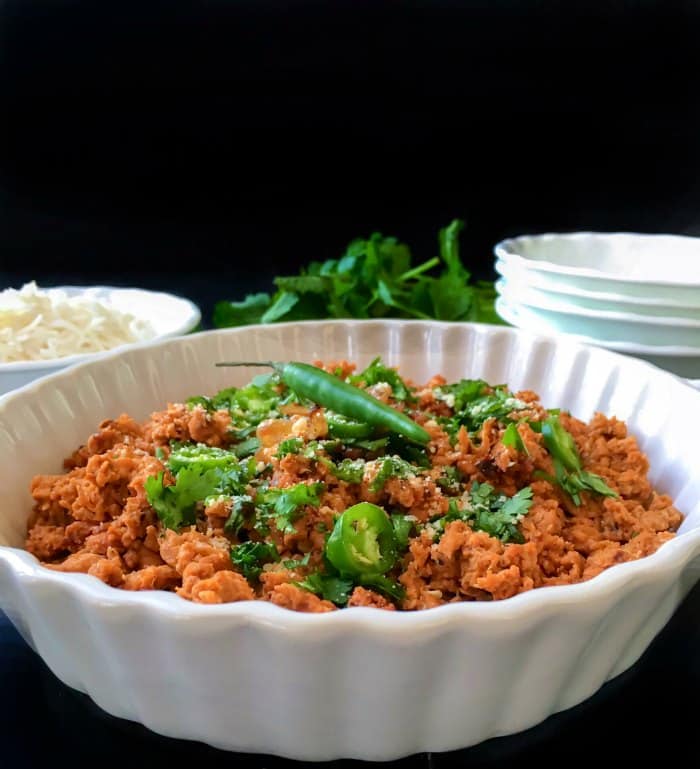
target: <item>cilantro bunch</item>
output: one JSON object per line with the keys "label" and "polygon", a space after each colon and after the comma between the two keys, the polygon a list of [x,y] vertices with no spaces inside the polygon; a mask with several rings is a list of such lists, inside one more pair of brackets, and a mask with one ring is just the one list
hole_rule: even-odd
{"label": "cilantro bunch", "polygon": [[368,239],[355,239],[340,258],[312,262],[297,275],[275,278],[276,293],[252,293],[240,301],[221,301],[214,307],[213,322],[215,328],[262,323],[330,318],[375,318],[390,317],[502,323],[494,309],[495,291],[492,283],[483,281],[471,282],[471,274],[460,261],[458,237],[465,223],[455,220],[439,232],[439,256],[414,265],[409,247],[394,238],[375,233]]}

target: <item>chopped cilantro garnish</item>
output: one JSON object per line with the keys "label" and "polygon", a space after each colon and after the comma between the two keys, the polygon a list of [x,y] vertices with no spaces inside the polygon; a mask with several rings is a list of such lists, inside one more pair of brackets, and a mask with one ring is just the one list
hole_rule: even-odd
{"label": "chopped cilantro garnish", "polygon": [[247,521],[254,515],[255,509],[253,500],[251,496],[247,494],[242,494],[231,497],[232,504],[231,508],[231,512],[225,524],[225,529],[232,532],[237,535]]}
{"label": "chopped cilantro garnish", "polygon": [[510,414],[527,408],[528,404],[518,399],[503,385],[491,386],[483,380],[462,380],[458,383],[443,386],[435,390],[436,397],[444,401],[454,409],[453,417],[443,417],[439,420],[448,432],[454,435],[463,424],[471,434],[478,432],[486,420],[492,418],[504,422]]}
{"label": "chopped cilantro garnish", "polygon": [[523,539],[521,534],[516,525],[528,511],[532,503],[533,490],[528,486],[518,491],[513,497],[508,497],[495,491],[493,487],[487,483],[480,484],[475,482],[472,486],[466,508],[472,528],[483,531],[506,542],[513,541],[522,543]]}
{"label": "chopped cilantro garnish", "polygon": [[308,566],[310,559],[311,553],[306,553],[302,558],[298,559],[289,559],[282,562],[282,565],[287,569],[291,570]]}
{"label": "chopped cilantro garnish", "polygon": [[390,456],[383,459],[378,472],[370,484],[370,491],[375,492],[380,491],[391,477],[404,478],[415,475],[418,468],[397,456]]}
{"label": "chopped cilantro garnish", "polygon": [[446,524],[455,520],[464,520],[472,529],[482,531],[505,542],[523,543],[524,539],[516,524],[527,514],[532,502],[533,491],[529,485],[510,497],[496,491],[491,484],[474,482],[469,492],[463,500],[463,507],[459,508],[456,499],[450,499],[450,506],[447,514],[430,525],[439,533],[443,531]]}
{"label": "chopped cilantro garnish", "polygon": [[232,450],[238,458],[244,458],[252,455],[261,447],[258,438],[253,436],[253,437],[248,438],[232,447]]}
{"label": "chopped cilantro garnish", "polygon": [[177,473],[175,485],[164,486],[164,473],[162,472],[145,480],[144,487],[149,504],[153,507],[165,527],[176,530],[183,526],[193,525],[195,521],[195,507],[197,502],[220,491],[221,485],[221,476],[217,469],[209,469],[194,466],[183,468]]}
{"label": "chopped cilantro garnish", "polygon": [[293,437],[284,440],[279,443],[276,457],[281,458],[292,453],[296,455],[300,453],[304,446],[303,440],[297,437]]}
{"label": "chopped cilantro garnish", "polygon": [[328,460],[328,463],[332,473],[340,480],[350,483],[360,483],[363,479],[366,461],[362,459],[348,459],[346,458],[336,465]]}
{"label": "chopped cilantro garnish", "polygon": [[197,502],[203,502],[210,497],[244,494],[246,485],[256,472],[252,462],[240,462],[232,452],[199,444],[174,444],[167,464],[176,479],[174,485],[164,486],[164,473],[146,479],[144,486],[147,499],[167,528],[177,529],[185,525],[192,525],[195,521],[195,506]]}
{"label": "chopped cilantro garnish", "polygon": [[294,533],[293,523],[299,515],[302,508],[307,505],[317,507],[320,503],[320,495],[324,488],[324,484],[320,482],[306,484],[302,482],[290,487],[284,488],[271,487],[259,491],[255,499],[255,504],[259,511],[262,525],[264,529],[266,519],[274,518],[278,530],[284,533]]}
{"label": "chopped cilantro garnish", "polygon": [[315,572],[296,584],[300,587],[308,591],[320,596],[324,599],[330,601],[338,606],[346,606],[354,586],[354,581],[337,576]]}
{"label": "chopped cilantro garnish", "polygon": [[279,554],[274,544],[266,542],[257,542],[249,541],[241,544],[232,546],[230,552],[231,560],[247,580],[254,581],[258,579],[262,571],[262,566],[266,563],[274,562],[279,560]]}
{"label": "chopped cilantro garnish", "polygon": [[393,599],[398,601],[402,600],[405,594],[404,588],[398,583],[386,576],[379,575],[374,577],[361,580],[363,586],[375,589]]}
{"label": "chopped cilantro garnish", "polygon": [[241,388],[231,387],[221,390],[213,397],[196,396],[188,399],[187,404],[190,408],[196,405],[201,405],[210,411],[221,409],[228,410],[231,415],[233,427],[245,427],[251,425],[256,425],[265,418],[276,413],[277,408],[284,396],[284,387],[280,382],[276,374],[263,374],[254,377],[251,383]]}
{"label": "chopped cilantro garnish", "polygon": [[458,494],[461,490],[460,473],[457,467],[453,466],[444,466],[442,469],[442,475],[436,480],[436,484],[447,494],[452,495]]}
{"label": "chopped cilantro garnish", "polygon": [[416,399],[411,390],[405,383],[396,370],[388,367],[383,364],[380,357],[376,357],[364,371],[359,374],[349,377],[349,381],[354,384],[363,383],[368,387],[380,383],[386,383],[391,387],[394,398],[399,401],[415,401]]}
{"label": "chopped cilantro garnish", "polygon": [[415,526],[416,521],[412,516],[408,516],[401,514],[392,514],[390,517],[394,532],[397,549],[402,552],[408,548],[408,544],[411,533]]}

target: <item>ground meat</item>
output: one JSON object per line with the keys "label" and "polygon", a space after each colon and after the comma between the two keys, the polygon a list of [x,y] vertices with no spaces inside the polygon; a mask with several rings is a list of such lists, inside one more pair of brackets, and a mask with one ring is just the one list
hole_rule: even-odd
{"label": "ground meat", "polygon": [[271,591],[269,599],[271,602],[279,606],[297,611],[309,613],[319,613],[331,611],[336,609],[335,605],[329,601],[320,598],[314,594],[295,585],[290,583],[283,583],[278,585]]}
{"label": "ground meat", "polygon": [[361,586],[357,586],[353,591],[348,602],[348,607],[357,606],[362,606],[388,610],[395,610],[396,608],[394,604],[386,598],[378,593],[367,589]]}
{"label": "ground meat", "polygon": [[[623,422],[597,413],[588,425],[563,411],[559,421],[572,434],[586,471],[599,475],[618,496],[604,497],[582,491],[579,506],[552,479],[554,467],[541,435],[530,425],[548,417],[535,392],[521,391],[514,395],[525,407],[512,416],[522,447],[504,443],[505,424],[491,417],[470,435],[464,426],[449,434],[443,425],[452,412],[443,392],[444,378],[438,375],[416,390],[416,405],[400,404],[431,436],[425,450],[429,466],[388,478],[380,489],[372,487],[384,454],[346,446],[341,457],[317,443],[329,436],[325,410],[312,404],[283,401],[275,414],[255,423],[260,446],[254,458],[269,487],[284,489],[300,484],[322,483],[318,505],[305,504],[280,522],[275,511],[268,511],[262,528],[245,516],[237,532],[226,528],[234,501],[224,495],[194,506],[195,524],[176,531],[165,528],[148,501],[144,483],[163,471],[166,485],[176,481],[165,465],[173,440],[226,448],[233,441],[229,411],[173,403],[140,424],[126,414],[101,422],[97,431],[64,462],[65,473],[35,476],[30,489],[34,504],[28,520],[26,548],[51,570],[89,574],[112,586],[127,590],[167,590],[196,603],[221,603],[259,598],[299,612],[327,612],[337,607],[305,587],[320,589],[306,578],[326,569],[324,547],[339,515],[358,502],[369,501],[394,514],[408,515],[415,526],[407,547],[386,579],[397,581],[406,592],[401,600],[389,598],[377,589],[354,585],[347,605],[409,610],[429,608],[456,601],[504,599],[530,589],[584,581],[615,565],[649,555],[675,534],[683,518],[668,496],[656,493],[648,479],[648,460]],[[532,491],[532,504],[518,526],[518,540],[506,543],[457,519],[436,530],[434,526],[475,482],[489,484],[508,497],[529,485]],[[231,559],[231,547],[263,539],[276,547],[266,563],[247,579]],[[342,458],[367,460],[361,480],[340,480],[336,465]],[[369,388],[381,401],[395,405],[392,388],[380,381]],[[315,450],[279,453],[279,444],[290,437]],[[322,366],[345,377],[354,371],[354,364],[333,361]],[[457,492],[444,482],[450,475],[459,478]],[[255,486],[245,492],[255,497]]]}
{"label": "ground meat", "polygon": [[144,568],[133,571],[125,575],[124,582],[122,588],[129,590],[164,590],[171,589],[180,584],[180,575],[171,567],[165,564],[160,566],[148,566]]}
{"label": "ground meat", "polygon": [[191,587],[191,597],[193,601],[203,603],[225,603],[246,600],[253,600],[255,595],[251,587],[242,575],[233,571],[216,571],[212,576],[206,579],[201,579]]}

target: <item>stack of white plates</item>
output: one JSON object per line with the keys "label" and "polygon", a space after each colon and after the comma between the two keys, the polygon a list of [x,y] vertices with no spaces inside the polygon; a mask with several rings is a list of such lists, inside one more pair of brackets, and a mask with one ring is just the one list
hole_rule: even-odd
{"label": "stack of white plates", "polygon": [[499,296],[496,307],[500,316],[513,325],[540,333],[566,333],[582,341],[646,359],[683,377],[700,379],[700,239],[681,236],[620,233],[583,233],[528,235],[502,241],[495,246],[496,268],[501,277],[496,284]]}

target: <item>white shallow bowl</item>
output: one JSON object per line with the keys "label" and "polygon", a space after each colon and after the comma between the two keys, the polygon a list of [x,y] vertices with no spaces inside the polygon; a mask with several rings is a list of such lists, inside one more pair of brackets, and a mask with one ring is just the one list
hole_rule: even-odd
{"label": "white shallow bowl", "polygon": [[495,255],[506,265],[535,274],[554,290],[567,290],[572,288],[586,291],[624,294],[630,297],[661,300],[697,307],[700,302],[700,238],[672,235],[651,234],[578,232],[569,234],[557,234],[525,235],[501,241],[494,248]]}
{"label": "white shallow bowl", "polygon": [[652,345],[641,342],[616,340],[606,340],[579,333],[567,333],[557,327],[541,315],[522,305],[510,302],[502,295],[496,299],[495,307],[497,314],[509,324],[529,332],[548,335],[556,335],[575,343],[593,345],[642,359],[686,379],[694,379],[700,376],[700,346],[664,345]]}
{"label": "white shallow bowl", "polygon": [[555,302],[566,306],[599,311],[624,312],[653,317],[657,316],[696,320],[700,320],[700,291],[695,305],[666,299],[635,297],[624,294],[583,290],[574,285],[557,284],[551,285],[543,273],[514,267],[497,258],[494,269],[502,276],[502,281],[511,289],[528,298],[525,303],[537,305],[542,303]]}
{"label": "white shallow bowl", "polygon": [[[61,681],[87,694],[110,714],[140,722],[162,735],[199,740],[223,749],[271,753],[306,760],[349,758],[387,760],[418,752],[456,749],[533,726],[551,714],[577,704],[634,663],[671,616],[696,579],[700,541],[700,477],[695,439],[700,432],[700,394],[651,365],[605,351],[494,326],[416,322],[343,322],[283,324],[203,333],[111,354],[36,382],[0,400],[0,446],[5,476],[0,520],[0,605]],[[460,603],[409,614],[358,607],[322,615],[298,614],[262,601],[210,606],[189,603],[169,592],[120,592],[87,575],[59,573],[43,568],[22,546],[31,499],[27,488],[34,473],[59,472],[62,460],[105,418],[127,411],[140,420],[169,401],[247,381],[250,371],[214,368],[215,360],[348,358],[363,366],[378,354],[419,382],[440,371],[451,379],[468,376],[539,390],[546,405],[567,407],[584,419],[597,410],[625,419],[651,461],[651,479],[686,515],[678,536],[645,559],[616,566],[584,584],[538,589],[504,601]]]}
{"label": "white shallow bowl", "polygon": [[633,342],[661,346],[671,346],[700,347],[700,320],[655,316],[640,315],[619,309],[615,311],[605,311],[583,308],[574,304],[535,296],[530,292],[503,280],[496,281],[497,292],[511,307],[522,308],[535,317],[553,331],[574,334],[578,334],[605,341]]}
{"label": "white shallow bowl", "polygon": [[[139,319],[149,322],[155,333],[150,341],[155,341],[188,333],[197,327],[201,319],[200,309],[190,300],[171,294],[134,288],[118,288],[106,286],[77,287],[73,286],[57,286],[70,296],[76,296],[90,292],[90,296],[109,304],[122,312],[129,313]],[[0,395],[24,385],[34,380],[79,362],[85,361],[104,354],[99,352],[73,355],[49,360],[21,361],[6,363],[0,362]],[[118,350],[131,345],[121,345]]]}

